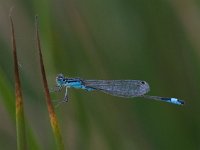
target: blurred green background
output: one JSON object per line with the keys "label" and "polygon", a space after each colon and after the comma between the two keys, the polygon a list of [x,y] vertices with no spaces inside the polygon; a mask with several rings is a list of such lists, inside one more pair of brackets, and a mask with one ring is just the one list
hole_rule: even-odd
{"label": "blurred green background", "polygon": [[[186,105],[182,107],[171,104],[140,98],[126,99],[115,97],[98,92],[87,92],[79,90],[70,89],[69,94],[70,101],[56,109],[66,149],[75,150],[186,150],[200,150],[200,144],[200,83],[200,2],[193,0],[114,0],[38,0],[0,0],[0,147],[5,150],[16,149],[15,110],[12,51],[9,17],[9,8],[14,7],[12,15],[15,27],[21,78],[24,100],[27,127],[32,130],[35,140],[37,149],[46,149],[51,150],[55,149],[55,143],[50,124],[42,86],[38,57],[35,38],[34,16],[38,14],[42,48],[49,88],[55,86],[55,78],[58,73],[62,73],[68,77],[80,77],[86,79],[138,79],[147,81],[151,87],[150,95],[177,97],[186,101]],[[63,97],[64,91],[60,93],[52,93],[52,99],[57,100]],[[28,147],[35,146],[29,140]]]}

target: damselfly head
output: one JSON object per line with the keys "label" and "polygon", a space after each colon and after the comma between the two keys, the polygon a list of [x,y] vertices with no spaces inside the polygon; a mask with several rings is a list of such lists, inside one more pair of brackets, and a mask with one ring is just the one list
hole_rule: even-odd
{"label": "damselfly head", "polygon": [[65,80],[65,78],[63,74],[58,74],[56,78],[56,82],[57,86],[62,86],[64,84]]}

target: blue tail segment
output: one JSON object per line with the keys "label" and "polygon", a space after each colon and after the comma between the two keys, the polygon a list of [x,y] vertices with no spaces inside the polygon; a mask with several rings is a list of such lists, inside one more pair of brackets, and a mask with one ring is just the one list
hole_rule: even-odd
{"label": "blue tail segment", "polygon": [[161,97],[161,100],[171,103],[179,105],[184,105],[184,101],[182,100],[180,100],[176,98],[167,98],[163,97],[162,99]]}
{"label": "blue tail segment", "polygon": [[176,98],[167,97],[153,96],[148,95],[144,95],[140,97],[144,97],[150,99],[157,100],[170,103],[173,104],[179,105],[183,105],[184,103],[184,101]]}

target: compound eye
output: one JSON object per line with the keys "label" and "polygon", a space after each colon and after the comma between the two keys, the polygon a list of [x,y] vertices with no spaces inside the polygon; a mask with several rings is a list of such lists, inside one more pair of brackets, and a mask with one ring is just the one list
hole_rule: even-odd
{"label": "compound eye", "polygon": [[63,79],[64,78],[63,74],[58,74],[57,77],[57,79]]}

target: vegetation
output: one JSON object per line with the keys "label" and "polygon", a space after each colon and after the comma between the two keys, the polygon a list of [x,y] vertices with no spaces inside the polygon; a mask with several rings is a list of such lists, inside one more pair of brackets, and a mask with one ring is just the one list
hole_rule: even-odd
{"label": "vegetation", "polygon": [[[198,2],[190,1],[141,1],[137,0],[129,1],[116,1],[112,0],[102,1],[40,1],[36,1],[0,2],[0,116],[0,147],[6,150],[13,149],[44,149],[103,150],[119,150],[123,149],[158,150],[194,150],[199,149],[199,112],[200,84],[199,33],[200,29],[199,18],[199,7]],[[185,100],[186,104],[182,107],[166,103],[141,98],[125,99],[112,96],[97,92],[89,92],[73,89],[69,89],[69,102],[54,108],[52,102],[61,100],[64,95],[64,91],[49,94],[47,89],[54,87],[56,75],[61,73],[69,77],[79,77],[87,79],[138,79],[147,81],[151,88],[150,95],[176,97]],[[9,8],[14,6],[12,14],[14,26],[14,32],[10,32]],[[35,34],[35,15],[39,16],[39,39]],[[13,61],[13,50],[14,44],[10,38],[15,36],[17,59]],[[41,58],[38,52],[41,48],[43,56],[43,64],[46,68],[41,76]],[[19,105],[15,99],[16,89],[21,90],[18,95]],[[21,82],[19,87],[15,89],[16,79]],[[18,72],[14,71],[17,66]]]}

